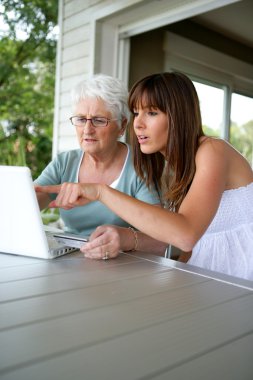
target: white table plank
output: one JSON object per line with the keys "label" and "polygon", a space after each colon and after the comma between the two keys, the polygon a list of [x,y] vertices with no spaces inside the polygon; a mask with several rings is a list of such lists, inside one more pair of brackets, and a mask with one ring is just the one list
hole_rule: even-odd
{"label": "white table plank", "polygon": [[153,380],[175,380],[190,379],[194,380],[197,379],[212,380],[216,379],[218,380],[222,379],[237,380],[243,379],[244,380],[252,380],[253,368],[252,358],[253,334],[251,334],[210,351],[207,353],[192,359],[184,363],[180,363],[173,368],[152,377]]}
{"label": "white table plank", "polygon": [[[187,377],[191,380],[211,379],[211,368],[216,364],[215,378],[249,380],[249,374],[253,372],[253,363],[248,354],[249,348],[252,344],[253,324],[253,292],[251,283],[235,280],[238,285],[232,285],[233,278],[218,276],[218,281],[214,280],[215,274],[200,270],[198,274],[192,273],[192,268],[150,255],[136,254],[121,255],[117,260],[101,261],[85,260],[80,253],[69,255],[53,261],[36,260],[0,254],[0,378],[4,380],[47,379],[53,380],[86,379],[168,379],[175,380]],[[238,360],[231,363],[233,378],[227,368],[230,354]]]}
{"label": "white table plank", "polygon": [[[170,292],[165,291],[139,298],[134,298],[125,302],[120,302],[90,309],[65,316],[43,321],[0,332],[0,340],[3,346],[0,350],[1,364],[0,369],[15,365],[23,364],[32,359],[38,360],[48,355],[55,355],[67,351],[75,350],[79,347],[93,345],[105,340],[132,333],[154,325],[159,325],[167,321],[180,321],[186,315],[186,322],[191,318],[190,314],[194,314],[194,318],[201,319],[197,315],[207,309],[210,315],[217,305],[225,309],[229,304],[228,299],[235,299],[245,293],[244,297],[238,298],[238,303],[245,302],[250,298],[252,308],[253,294],[238,288],[238,292],[227,287],[228,294],[224,291],[220,292],[220,284],[213,282],[212,291],[208,291],[205,283],[195,285]],[[107,294],[101,287],[96,297],[107,300]],[[29,345],[24,350],[24,343],[27,339],[31,342],[40,342]],[[113,292],[115,288],[112,284],[108,292]],[[253,329],[253,317],[250,323]]]}
{"label": "white table plank", "polygon": [[[125,333],[127,317],[117,323],[117,325],[122,324],[121,332],[113,338],[105,337],[111,334],[111,327],[108,320],[103,319],[104,315],[101,316],[101,326],[99,332],[95,330],[88,332],[84,325],[82,330],[76,327],[76,342],[80,342],[80,335],[96,335],[98,340],[88,344],[81,345],[58,354],[52,355],[50,349],[44,356],[37,360],[29,354],[27,363],[20,361],[10,367],[19,368],[18,379],[31,379],[36,375],[36,380],[45,379],[68,379],[72,378],[79,379],[118,379],[125,380],[147,378],[151,378],[162,371],[167,371],[205,354],[253,333],[252,305],[252,295],[239,298],[236,302],[232,301],[190,314],[163,322],[156,321],[152,326],[147,326],[144,320],[143,327],[129,333]],[[69,326],[68,332],[60,329],[55,329],[50,338],[40,335],[40,340],[47,341],[53,343],[58,334],[64,334],[66,338],[73,337],[74,329]],[[16,379],[12,369],[6,365],[5,370],[0,372],[1,379]],[[34,347],[42,346],[37,341],[38,336],[27,336],[28,341],[35,341]],[[19,357],[25,357],[26,353],[19,352]],[[117,316],[111,315],[115,323]],[[239,379],[244,379],[242,372]],[[22,350],[27,351],[26,344]],[[114,326],[114,334],[118,326]],[[131,313],[129,309],[129,318],[131,318]],[[201,376],[194,379],[202,379]],[[90,324],[87,328],[91,328]]]}
{"label": "white table plank", "polygon": [[[113,268],[105,268],[111,281],[107,283],[105,282],[87,286],[87,283],[81,288],[54,293],[39,295],[35,297],[13,300],[0,303],[0,331],[8,328],[36,322],[71,314],[83,311],[94,309],[108,305],[120,303],[164,292],[173,292],[181,288],[188,293],[191,285],[211,281],[200,277],[195,278],[192,274],[177,273],[166,268],[160,271],[156,271],[152,265],[152,272],[145,269],[145,263],[143,263],[143,272],[139,272],[138,278],[133,270],[131,279],[127,266],[125,269],[128,273],[127,278],[122,275],[119,281],[113,281]],[[223,297],[234,296],[242,293],[241,289],[232,290],[227,286],[228,292],[224,292]],[[62,277],[62,283],[66,282],[66,278]],[[17,282],[16,286],[20,286]],[[35,287],[31,284],[31,288]],[[148,264],[150,270],[150,264]]]}
{"label": "white table plank", "polygon": [[[146,273],[157,272],[168,270],[168,268],[160,266],[155,263],[151,263],[138,261],[120,265],[111,264],[104,261],[97,261],[92,268],[86,259],[87,263],[87,267],[85,272],[78,269],[53,275],[52,274],[34,278],[27,278],[23,280],[6,282],[0,284],[0,302],[3,302],[44,295],[91,286],[117,281],[121,279],[129,279],[141,276]],[[106,270],[110,268],[113,270]]]}

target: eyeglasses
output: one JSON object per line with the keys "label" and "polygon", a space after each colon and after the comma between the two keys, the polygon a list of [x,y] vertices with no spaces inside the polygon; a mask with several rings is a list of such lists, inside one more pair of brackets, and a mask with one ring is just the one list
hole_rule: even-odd
{"label": "eyeglasses", "polygon": [[96,128],[102,127],[102,128],[107,126],[110,121],[115,120],[120,120],[118,119],[110,119],[103,117],[96,117],[88,118],[80,116],[74,116],[70,117],[70,122],[71,120],[72,125],[79,127],[84,127],[89,119],[90,122],[91,120],[91,124]]}

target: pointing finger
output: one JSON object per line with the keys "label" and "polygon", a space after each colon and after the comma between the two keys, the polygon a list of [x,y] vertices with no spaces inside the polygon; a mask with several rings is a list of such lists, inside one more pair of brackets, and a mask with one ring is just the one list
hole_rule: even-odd
{"label": "pointing finger", "polygon": [[59,193],[61,189],[61,185],[53,185],[43,186],[35,185],[35,190],[36,192],[47,193],[57,193],[57,194]]}

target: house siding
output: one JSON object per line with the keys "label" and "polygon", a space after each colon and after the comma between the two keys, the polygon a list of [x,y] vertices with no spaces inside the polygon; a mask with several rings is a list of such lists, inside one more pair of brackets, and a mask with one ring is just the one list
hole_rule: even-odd
{"label": "house siding", "polygon": [[70,93],[71,89],[74,85],[94,72],[93,66],[94,56],[94,30],[93,25],[95,17],[99,14],[103,16],[113,13],[135,3],[139,3],[141,1],[120,1],[116,2],[112,0],[108,1],[88,0],[74,0],[70,1],[66,0],[59,0],[59,14],[60,42],[58,46],[57,59],[58,62],[56,74],[57,78],[55,92],[55,110],[54,131],[53,156],[62,151],[77,147],[77,143],[74,130],[72,129],[68,120],[71,115],[70,102]]}
{"label": "house siding", "polygon": [[62,151],[77,148],[75,133],[68,120],[71,115],[70,100],[70,90],[77,83],[95,72],[103,72],[108,74],[120,76],[119,72],[127,72],[128,67],[118,69],[119,62],[124,63],[124,57],[119,61],[119,40],[146,31],[158,28],[160,23],[173,22],[177,21],[181,18],[192,16],[194,12],[207,11],[213,7],[218,7],[238,0],[159,0],[116,0],[59,0],[59,22],[60,32],[57,55],[57,62],[55,96],[54,136],[53,141],[53,156]]}

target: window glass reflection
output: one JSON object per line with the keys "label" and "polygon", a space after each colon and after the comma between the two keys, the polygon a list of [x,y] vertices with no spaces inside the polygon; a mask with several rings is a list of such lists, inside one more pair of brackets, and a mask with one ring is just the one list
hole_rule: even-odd
{"label": "window glass reflection", "polygon": [[194,81],[194,83],[200,102],[200,107],[201,111],[202,121],[204,132],[208,135],[220,137],[222,136],[223,109],[224,97],[224,93],[223,89],[222,89]]}
{"label": "window glass reflection", "polygon": [[231,113],[230,140],[231,144],[242,153],[244,157],[248,160],[253,168],[253,98],[252,98],[234,93],[232,94]]}

